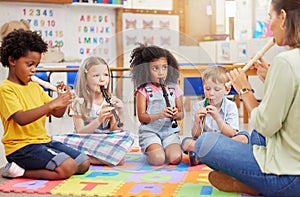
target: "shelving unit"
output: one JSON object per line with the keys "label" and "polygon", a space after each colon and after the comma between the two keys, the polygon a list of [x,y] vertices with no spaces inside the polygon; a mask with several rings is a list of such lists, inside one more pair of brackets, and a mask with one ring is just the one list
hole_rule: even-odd
{"label": "shelving unit", "polygon": [[74,2],[69,5],[74,6],[82,6],[86,7],[84,6],[89,7],[100,7],[104,8],[102,7],[113,8],[123,8],[124,6],[125,5],[111,4],[95,3],[78,3]]}
{"label": "shelving unit", "polygon": [[[96,3],[89,3],[73,2],[73,0],[11,0],[6,2],[19,2],[36,3],[45,3],[62,4],[68,4],[72,6],[78,6],[95,7],[99,7],[116,8],[123,8],[124,6],[125,5],[114,4]],[[0,0],[1,3],[2,0]],[[3,2],[5,2],[4,0]]]}
{"label": "shelving unit", "polygon": [[26,2],[41,3],[49,3],[62,4],[66,4],[71,3],[74,1],[72,0],[11,0],[8,2]]}

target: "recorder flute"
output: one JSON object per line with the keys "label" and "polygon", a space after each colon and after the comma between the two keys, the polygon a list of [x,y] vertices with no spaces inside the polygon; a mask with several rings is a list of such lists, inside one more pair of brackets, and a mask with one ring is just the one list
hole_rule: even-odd
{"label": "recorder flute", "polygon": [[[110,102],[111,98],[109,96],[105,87],[104,86],[100,86],[100,89],[107,103],[112,107],[114,107],[112,103]],[[117,123],[117,125],[119,128],[123,126],[123,124],[120,119],[120,118],[117,113],[115,109],[113,109],[112,112],[114,116]]]}
{"label": "recorder flute", "polygon": [[[165,100],[167,107],[171,107],[170,102],[168,96],[168,94],[165,87],[164,81],[161,77],[159,80],[160,81],[160,85],[162,89],[163,93],[163,96]],[[177,121],[176,120],[173,115],[169,118],[171,119],[172,127],[172,128],[176,128],[178,125]]]}
{"label": "recorder flute", "polygon": [[[254,57],[245,65],[242,69],[244,72],[248,70],[254,63],[255,62],[265,54],[269,49],[275,45],[275,39],[273,38],[271,39],[266,43],[262,49],[258,51]],[[226,84],[225,82],[226,87],[231,87],[231,82],[227,82]]]}
{"label": "recorder flute", "polygon": [[[61,93],[65,93],[63,92],[58,91],[57,87],[48,82],[41,79],[36,76],[31,76],[31,79],[32,81],[37,83],[53,91]],[[84,101],[84,99],[82,98],[80,98],[76,96],[75,97],[74,99],[78,101],[81,105]]]}
{"label": "recorder flute", "polygon": [[31,76],[31,79],[32,81],[37,83],[45,87],[46,88],[47,88],[53,91],[58,92],[57,87],[48,82],[45,81],[35,76]]}
{"label": "recorder flute", "polygon": [[[202,121],[201,131],[200,136],[204,131],[205,123],[206,119],[206,114]],[[209,104],[209,99],[207,98],[205,98],[205,102],[204,107],[207,107]]]}

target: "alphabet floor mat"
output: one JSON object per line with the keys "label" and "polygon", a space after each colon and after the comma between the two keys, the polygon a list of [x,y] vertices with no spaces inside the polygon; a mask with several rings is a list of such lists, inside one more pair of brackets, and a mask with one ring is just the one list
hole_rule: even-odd
{"label": "alphabet floor mat", "polygon": [[65,180],[58,181],[38,180],[19,178],[9,180],[0,185],[0,191],[6,193],[10,193],[39,194],[52,194],[66,196],[81,196],[126,197],[167,197],[171,196],[176,197],[207,197],[211,196],[222,197],[245,197],[246,195],[231,193],[224,193],[212,187],[208,181],[207,177],[211,169],[204,165],[200,165],[192,167],[188,165],[187,155],[184,155],[183,162],[178,165],[168,165],[157,167],[151,166],[146,162],[143,154],[138,149],[130,152],[125,156],[126,161],[124,165],[115,167],[101,166],[91,166],[88,172],[83,175],[77,175]]}

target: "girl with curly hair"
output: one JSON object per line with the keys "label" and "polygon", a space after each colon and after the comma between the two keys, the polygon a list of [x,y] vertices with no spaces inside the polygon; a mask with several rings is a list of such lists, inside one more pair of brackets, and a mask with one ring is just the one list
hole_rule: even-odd
{"label": "girl with curly hair", "polygon": [[[136,89],[135,94],[137,105],[137,110],[138,118],[141,124],[139,128],[139,144],[146,157],[149,164],[157,166],[167,163],[174,164],[180,164],[182,157],[181,144],[180,139],[178,134],[180,130],[179,126],[173,129],[171,118],[177,120],[181,120],[184,115],[182,104],[182,97],[183,93],[177,83],[179,75],[177,61],[174,57],[168,50],[155,46],[147,46],[141,45],[132,51],[130,63],[131,63],[132,77]],[[160,80],[163,80],[167,95],[163,93]],[[167,96],[171,106],[167,105],[166,98],[163,97]]]}

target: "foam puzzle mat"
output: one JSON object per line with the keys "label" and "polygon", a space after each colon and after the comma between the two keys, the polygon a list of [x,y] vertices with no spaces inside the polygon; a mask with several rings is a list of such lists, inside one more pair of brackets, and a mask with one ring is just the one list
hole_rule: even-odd
{"label": "foam puzzle mat", "polygon": [[26,193],[30,194],[34,193],[41,194],[55,194],[64,196],[69,195],[78,196],[121,197],[167,197],[171,196],[176,197],[207,197],[211,196],[220,197],[246,197],[246,195],[231,193],[224,193],[214,188],[209,184],[207,176],[211,169],[204,165],[200,165],[191,167],[188,164],[187,156],[184,156],[183,162],[178,165],[168,165],[156,167],[146,163],[144,155],[138,151],[132,151],[125,156],[126,161],[124,165],[115,167],[103,166],[91,166],[88,172],[83,175],[76,175],[66,180],[55,181],[41,180],[36,180],[21,178],[17,178],[9,180],[0,185],[0,192]]}

